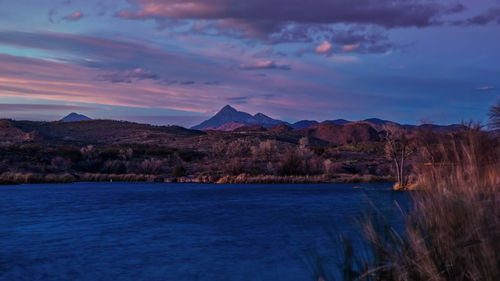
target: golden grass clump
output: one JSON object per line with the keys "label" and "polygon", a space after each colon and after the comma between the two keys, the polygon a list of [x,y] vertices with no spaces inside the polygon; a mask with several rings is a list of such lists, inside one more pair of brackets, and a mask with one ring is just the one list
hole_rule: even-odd
{"label": "golden grass clump", "polygon": [[391,227],[377,219],[366,222],[364,226],[366,237],[372,250],[373,261],[367,263],[347,280],[447,280],[451,281],[470,280],[500,280],[500,169],[497,143],[477,126],[460,132],[440,136],[437,142],[420,147],[419,162],[414,168],[418,176],[417,181],[418,191],[412,192],[412,210],[405,217],[405,232],[400,235]]}

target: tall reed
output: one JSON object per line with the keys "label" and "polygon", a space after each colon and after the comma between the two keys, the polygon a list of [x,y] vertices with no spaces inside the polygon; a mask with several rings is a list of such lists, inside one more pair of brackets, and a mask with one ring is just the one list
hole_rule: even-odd
{"label": "tall reed", "polygon": [[[344,280],[438,280],[442,281],[479,280],[500,280],[500,171],[498,147],[496,140],[492,139],[476,125],[463,131],[419,140],[421,142],[419,158],[414,168],[417,173],[418,190],[412,193],[412,210],[405,216],[405,230],[401,235],[378,214],[364,224],[364,233],[373,254],[370,261],[366,261],[355,268],[342,268],[341,272],[349,272],[349,276],[344,274]],[[353,260],[353,251],[347,253],[346,260]]]}

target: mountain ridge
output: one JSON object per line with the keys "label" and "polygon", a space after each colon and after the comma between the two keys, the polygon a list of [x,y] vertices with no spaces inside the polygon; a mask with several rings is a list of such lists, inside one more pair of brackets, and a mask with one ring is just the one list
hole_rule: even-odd
{"label": "mountain ridge", "polygon": [[219,112],[217,112],[214,116],[203,122],[198,125],[191,127],[191,129],[200,130],[215,130],[230,131],[241,127],[253,125],[259,125],[265,128],[273,127],[285,122],[280,120],[274,119],[260,112],[254,115],[245,112],[239,111],[229,105],[225,105]]}
{"label": "mountain ridge", "polygon": [[92,120],[92,119],[84,115],[73,112],[72,112],[60,120],[60,122],[71,122],[84,121],[88,121]]}
{"label": "mountain ridge", "polygon": [[190,129],[201,130],[231,131],[254,125],[262,126],[265,129],[275,128],[282,124],[283,124],[294,130],[298,130],[310,128],[319,124],[326,124],[328,123],[341,126],[349,124],[360,124],[364,123],[368,124],[378,131],[382,131],[386,125],[393,125],[402,127],[407,129],[420,128],[428,128],[440,130],[452,130],[461,125],[454,124],[446,125],[422,124],[424,125],[410,125],[402,124],[392,121],[373,117],[356,121],[352,121],[344,119],[331,119],[320,122],[315,120],[302,120],[292,123],[272,118],[260,112],[254,115],[241,111],[237,110],[230,105],[226,105],[213,116],[198,125],[192,127]]}

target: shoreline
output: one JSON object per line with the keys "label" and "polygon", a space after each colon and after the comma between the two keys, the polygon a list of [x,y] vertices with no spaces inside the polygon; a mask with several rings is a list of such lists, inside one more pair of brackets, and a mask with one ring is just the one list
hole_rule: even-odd
{"label": "shoreline", "polygon": [[81,173],[46,174],[20,173],[5,173],[0,175],[0,186],[4,185],[37,184],[59,184],[85,182],[140,182],[163,183],[195,183],[218,184],[303,184],[336,183],[362,183],[385,182],[394,182],[393,178],[389,176],[385,176],[340,174],[331,176],[321,175],[287,176],[265,175],[250,175],[244,174],[236,175],[185,177],[176,177],[136,174],[103,174]]}

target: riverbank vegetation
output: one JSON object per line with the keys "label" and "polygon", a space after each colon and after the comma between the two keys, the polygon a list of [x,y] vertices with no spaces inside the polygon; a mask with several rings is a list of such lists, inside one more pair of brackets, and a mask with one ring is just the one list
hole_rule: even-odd
{"label": "riverbank vegetation", "polygon": [[[236,132],[211,132],[180,137],[154,137],[108,141],[61,139],[36,138],[37,133],[31,133],[28,139],[4,141],[0,142],[0,184],[43,183],[64,183],[78,181],[130,181],[228,183],[275,183],[366,182],[394,181],[396,189],[414,188],[418,185],[417,168],[420,164],[441,165],[446,164],[446,160],[437,158],[425,149],[448,145],[450,138],[467,130],[467,125],[452,131],[438,131],[424,128],[412,129],[394,126],[384,126],[377,134],[381,137],[366,141],[348,141],[344,143],[329,143],[310,136],[303,136],[276,134],[268,131]],[[4,120],[4,136],[15,126],[16,122]],[[120,124],[120,130],[127,125]]]}
{"label": "riverbank vegetation", "polygon": [[[469,125],[467,130],[451,134],[437,136],[429,134],[421,134],[415,141],[418,145],[413,166],[415,178],[412,183],[418,186],[418,191],[411,193],[412,208],[408,213],[400,211],[405,223],[404,229],[399,231],[381,213],[374,211],[362,221],[364,236],[368,245],[368,251],[361,249],[353,249],[353,244],[344,238],[345,259],[339,268],[344,280],[361,280],[365,281],[380,280],[441,280],[445,281],[476,280],[500,280],[500,182],[500,153],[498,141],[477,125]],[[317,274],[319,280],[334,280],[334,278]],[[362,254],[368,252],[368,258]]]}
{"label": "riverbank vegetation", "polygon": [[384,158],[384,142],[365,142],[337,145],[308,143],[308,138],[298,139],[296,144],[293,140],[280,140],[263,134],[247,135],[225,133],[207,140],[205,136],[197,140],[189,139],[184,143],[180,139],[178,143],[166,144],[140,144],[134,143],[104,144],[100,143],[92,144],[69,142],[39,142],[33,141],[0,143],[0,184],[43,183],[63,183],[75,181],[165,181],[175,181],[212,183],[221,182],[250,183],[275,183],[350,182],[389,181],[393,180],[390,162]]}

